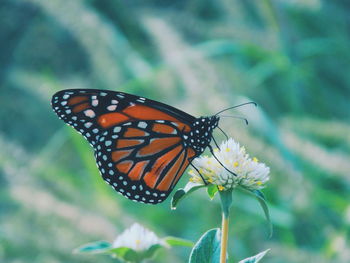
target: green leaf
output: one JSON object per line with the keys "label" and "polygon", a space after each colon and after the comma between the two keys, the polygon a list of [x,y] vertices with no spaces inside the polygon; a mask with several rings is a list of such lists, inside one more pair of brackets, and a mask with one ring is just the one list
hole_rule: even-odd
{"label": "green leaf", "polygon": [[194,243],[191,241],[179,238],[173,237],[167,237],[165,238],[164,239],[164,240],[168,245],[173,246],[182,246],[193,247]]}
{"label": "green leaf", "polygon": [[273,226],[271,222],[269,211],[266,201],[265,197],[261,191],[259,190],[256,190],[252,191],[255,196],[259,202],[264,212],[266,218],[268,222],[269,230],[269,236],[271,237],[273,233]]}
{"label": "green leaf", "polygon": [[179,201],[186,197],[186,196],[194,191],[199,189],[203,187],[205,187],[206,186],[201,184],[190,182],[188,182],[185,187],[177,190],[173,196],[171,202],[171,209],[175,210],[177,206],[179,202]]}
{"label": "green leaf", "polygon": [[224,215],[227,219],[229,216],[230,206],[231,208],[232,202],[232,189],[228,189],[230,190],[221,191],[219,192],[221,200],[221,204],[222,210],[224,214]]}
{"label": "green leaf", "polygon": [[75,249],[74,249],[73,253],[105,253],[111,248],[111,244],[109,242],[105,241],[96,241],[98,242],[94,242],[83,245]]}
{"label": "green leaf", "polygon": [[210,184],[209,186],[208,184],[207,191],[208,195],[210,199],[213,199],[218,191],[218,187],[216,185]]}
{"label": "green leaf", "polygon": [[243,189],[247,192],[251,194],[257,199],[263,210],[267,221],[268,221],[269,231],[269,237],[271,237],[273,233],[273,226],[271,222],[269,211],[266,201],[266,200],[263,194],[260,190],[257,190]]}
{"label": "green leaf", "polygon": [[270,249],[268,249],[252,257],[244,259],[244,260],[239,261],[239,263],[256,263],[260,261]]}
{"label": "green leaf", "polygon": [[113,248],[106,251],[108,254],[112,254],[113,256],[128,262],[140,262],[145,259],[147,259],[153,257],[157,250],[158,250],[163,247],[163,246],[159,244],[156,244],[151,246],[151,247],[144,251],[137,251],[131,248],[125,247]]}
{"label": "green leaf", "polygon": [[131,248],[125,247],[113,248],[109,242],[103,241],[96,241],[98,242],[93,242],[82,246],[74,250],[75,253],[80,253],[103,254],[108,254],[123,261],[132,262],[139,262],[146,258],[150,258],[154,255],[156,251],[162,247],[162,245],[158,244],[152,246],[145,251],[136,251]]}
{"label": "green leaf", "polygon": [[192,250],[191,253],[189,260],[189,263],[218,263],[220,259],[220,246],[221,248],[220,239],[220,229],[216,228],[217,229],[212,229],[208,231],[201,237]]}
{"label": "green leaf", "polygon": [[140,253],[130,248],[126,247],[121,247],[117,248],[113,248],[108,250],[107,253],[110,254],[111,254],[116,257],[122,259],[126,261],[137,262],[139,262],[141,257],[140,258]]}
{"label": "green leaf", "polygon": [[161,248],[163,247],[163,246],[159,244],[154,244],[156,245],[153,245],[147,250],[142,254],[141,253],[140,259],[152,258],[156,252],[157,251]]}

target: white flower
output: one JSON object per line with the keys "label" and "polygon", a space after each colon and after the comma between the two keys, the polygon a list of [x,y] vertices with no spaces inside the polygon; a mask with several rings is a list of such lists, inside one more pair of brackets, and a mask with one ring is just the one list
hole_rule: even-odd
{"label": "white flower", "polygon": [[136,251],[143,251],[147,250],[152,246],[158,244],[162,245],[162,242],[154,233],[147,229],[137,223],[134,223],[131,227],[127,229],[115,239],[112,246],[115,248],[123,247],[127,247],[132,249]]}
{"label": "white flower", "polygon": [[[227,141],[222,143],[219,148],[214,150],[215,155],[225,167],[222,166],[215,158],[214,156],[209,157],[205,156],[197,158],[193,161],[193,165],[197,168],[207,183],[210,183],[218,186],[219,190],[231,189],[240,186],[252,190],[263,188],[265,184],[269,179],[269,175],[270,169],[263,163],[259,163],[256,157],[251,159],[246,152],[244,147],[242,147],[231,138]],[[190,181],[197,183],[204,184],[203,180],[197,171],[192,170],[188,173],[191,175]],[[226,167],[229,171],[224,168]]]}

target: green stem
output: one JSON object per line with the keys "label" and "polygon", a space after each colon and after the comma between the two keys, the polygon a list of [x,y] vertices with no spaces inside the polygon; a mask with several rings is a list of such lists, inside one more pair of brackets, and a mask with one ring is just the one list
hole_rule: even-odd
{"label": "green stem", "polygon": [[232,203],[232,189],[231,189],[223,191],[219,191],[220,196],[221,200],[222,213],[222,217],[221,238],[221,246],[220,259],[220,263],[226,263],[227,248],[228,242],[229,219],[229,214]]}
{"label": "green stem", "polygon": [[227,216],[226,218],[223,212],[222,214],[222,218],[221,235],[221,244],[220,259],[220,263],[226,263],[227,248],[228,242],[228,233],[229,223],[229,219]]}

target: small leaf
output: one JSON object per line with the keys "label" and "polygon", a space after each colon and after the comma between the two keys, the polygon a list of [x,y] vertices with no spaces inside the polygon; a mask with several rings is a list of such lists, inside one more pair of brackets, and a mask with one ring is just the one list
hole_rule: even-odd
{"label": "small leaf", "polygon": [[194,191],[199,189],[203,187],[205,187],[206,186],[201,184],[190,182],[188,182],[185,187],[185,188],[178,189],[173,196],[171,202],[171,209],[175,210],[177,206],[180,200],[181,200],[189,194]]}
{"label": "small leaf", "polygon": [[208,195],[210,199],[213,199],[218,191],[218,187],[216,185],[210,184],[209,186],[208,184],[207,191]]}
{"label": "small leaf", "polygon": [[105,241],[96,241],[98,242],[94,242],[83,245],[75,249],[74,249],[73,253],[105,253],[111,248],[111,244],[109,242]]}
{"label": "small leaf", "polygon": [[164,240],[168,245],[173,246],[182,246],[193,247],[194,243],[191,241],[179,238],[173,237],[167,237],[165,238],[164,239]]}
{"label": "small leaf", "polygon": [[271,221],[268,207],[266,203],[266,200],[262,192],[258,190],[254,190],[253,192],[255,196],[259,202],[264,212],[266,218],[268,222],[269,230],[269,236],[271,237],[273,233],[273,227]]}
{"label": "small leaf", "polygon": [[147,250],[142,254],[141,255],[140,259],[152,258],[156,252],[157,251],[161,248],[163,247],[163,246],[159,244],[154,244],[156,245],[153,245]]}
{"label": "small leaf", "polygon": [[220,246],[221,248],[220,239],[220,229],[216,228],[217,229],[212,229],[203,234],[192,250],[191,253],[189,260],[189,263],[217,263],[219,262],[220,254]]}
{"label": "small leaf", "polygon": [[252,257],[244,259],[244,260],[239,261],[239,263],[256,263],[260,261],[270,249],[268,249]]}
{"label": "small leaf", "polygon": [[269,210],[267,205],[266,200],[263,194],[260,190],[252,190],[243,188],[243,190],[244,190],[249,193],[253,195],[258,201],[263,210],[267,221],[268,221],[269,231],[269,237],[271,237],[273,233],[273,226],[270,217]]}
{"label": "small leaf", "polygon": [[164,246],[159,244],[155,244],[145,251],[136,251],[132,248],[124,247],[113,248],[109,242],[103,241],[99,241],[84,245],[74,250],[75,253],[82,253],[105,254],[110,255],[115,258],[119,259],[124,262],[139,262],[147,258],[151,258],[155,253],[159,249]]}
{"label": "small leaf", "polygon": [[126,247],[121,247],[117,248],[113,248],[108,250],[107,253],[112,255],[118,258],[125,260],[125,261],[138,262],[140,261],[140,254],[134,250],[130,248]]}
{"label": "small leaf", "polygon": [[155,244],[149,248],[145,251],[137,251],[131,248],[126,247],[122,247],[109,249],[106,253],[111,254],[115,257],[128,262],[140,262],[145,259],[153,257],[157,250],[163,247],[163,246],[159,244]]}

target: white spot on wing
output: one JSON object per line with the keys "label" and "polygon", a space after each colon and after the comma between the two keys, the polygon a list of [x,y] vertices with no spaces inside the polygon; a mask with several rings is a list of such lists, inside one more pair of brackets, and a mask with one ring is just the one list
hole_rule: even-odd
{"label": "white spot on wing", "polygon": [[92,100],[92,106],[96,107],[97,105],[98,107],[98,101],[99,100],[96,99]]}
{"label": "white spot on wing", "polygon": [[85,109],[84,113],[86,116],[92,118],[96,116],[94,111],[90,109],[86,110]]}
{"label": "white spot on wing", "polygon": [[139,128],[146,128],[147,127],[147,123],[145,122],[139,122],[138,125]]}
{"label": "white spot on wing", "polygon": [[92,123],[90,122],[88,122],[83,125],[87,128],[90,128],[92,125]]}
{"label": "white spot on wing", "polygon": [[120,132],[121,128],[122,127],[117,126],[119,127],[115,127],[113,130],[114,133],[116,133]]}
{"label": "white spot on wing", "polygon": [[116,110],[117,106],[115,105],[111,105],[107,107],[107,110],[112,111]]}

